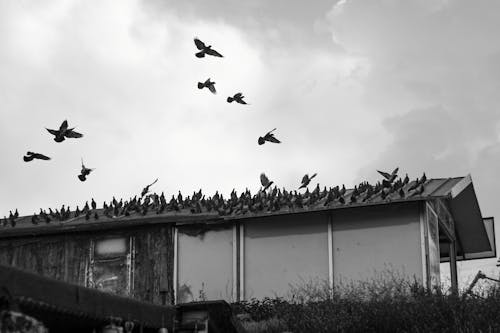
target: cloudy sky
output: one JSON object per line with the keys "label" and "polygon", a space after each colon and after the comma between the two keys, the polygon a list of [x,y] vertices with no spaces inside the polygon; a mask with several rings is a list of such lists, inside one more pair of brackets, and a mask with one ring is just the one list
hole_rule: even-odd
{"label": "cloudy sky", "polygon": [[[500,178],[496,176],[500,160],[500,42],[500,1],[431,0],[330,0],[304,1],[290,0],[206,1],[130,0],[124,1],[32,0],[1,0],[0,5],[0,218],[16,208],[25,216],[42,208],[80,205],[92,197],[101,203],[113,196],[127,198],[136,194],[149,182],[160,177],[153,190],[173,194],[179,190],[188,193],[201,188],[208,193],[259,188],[259,173],[264,172],[279,185],[294,189],[305,172],[318,172],[317,181],[328,186],[344,183],[350,187],[362,180],[377,181],[376,169],[392,170],[396,165],[413,179],[425,171],[430,178],[472,175],[483,216],[500,217],[498,193]],[[57,128],[64,119],[86,136],[56,144],[44,128]],[[226,57],[195,58],[194,35],[212,45]],[[462,271],[468,274],[480,268],[497,275],[494,259],[460,265]],[[283,144],[258,146],[256,138],[274,127]],[[52,156],[52,161],[22,162],[22,156],[28,149]],[[81,159],[96,170],[84,184],[77,179]],[[196,83],[210,77],[216,82],[217,96],[196,88]],[[250,106],[227,104],[225,98],[241,90]]]}

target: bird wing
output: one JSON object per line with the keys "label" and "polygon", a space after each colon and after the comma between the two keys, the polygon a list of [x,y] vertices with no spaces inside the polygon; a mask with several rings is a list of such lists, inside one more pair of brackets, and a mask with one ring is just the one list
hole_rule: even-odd
{"label": "bird wing", "polygon": [[269,180],[263,172],[260,176],[260,179],[262,186],[266,186],[269,182]]}
{"label": "bird wing", "polygon": [[218,57],[222,57],[224,56],[220,54],[220,53],[215,50],[210,48],[211,49],[208,49],[204,52],[207,54]]}
{"label": "bird wing", "polygon": [[65,136],[69,138],[79,138],[83,137],[83,134],[77,132],[72,129],[68,130],[64,133],[64,137]]}
{"label": "bird wing", "polygon": [[213,94],[216,94],[216,90],[214,85],[213,83],[209,85],[208,88]]}
{"label": "bird wing", "polygon": [[68,126],[68,124],[67,120],[64,120],[60,126],[59,131],[63,131],[67,130]]}
{"label": "bird wing", "polygon": [[277,128],[272,129],[274,130],[269,131],[266,135],[269,135],[277,129]]}
{"label": "bird wing", "polygon": [[309,177],[308,174],[305,174],[302,179],[301,183],[303,184],[309,181]]}
{"label": "bird wing", "polygon": [[45,160],[50,160],[50,157],[47,156],[39,153],[34,153],[32,156],[33,158]]}
{"label": "bird wing", "polygon": [[281,143],[281,141],[274,137],[274,134],[270,134],[266,137],[267,141],[275,143]]}
{"label": "bird wing", "polygon": [[309,179],[311,180],[318,175],[316,174],[318,173],[314,173]]}
{"label": "bird wing", "polygon": [[393,171],[391,175],[391,176],[395,176],[398,172],[399,171],[399,167],[396,167]]}
{"label": "bird wing", "polygon": [[23,156],[23,160],[26,162],[32,161],[34,159],[33,155],[29,155],[31,156]]}
{"label": "bird wing", "polygon": [[238,93],[237,93],[232,97],[235,99],[242,98],[242,93],[240,92]]}
{"label": "bird wing", "polygon": [[391,178],[391,174],[389,174],[389,173],[377,170],[378,173],[382,175],[386,180],[387,178],[387,180]]}
{"label": "bird wing", "polygon": [[57,130],[50,129],[46,128],[47,131],[53,135],[58,135],[59,133],[59,131]]}
{"label": "bird wing", "polygon": [[194,40],[194,42],[196,46],[199,50],[201,50],[207,47],[205,45],[202,41],[195,37]]}
{"label": "bird wing", "polygon": [[148,187],[154,185],[158,180],[158,178],[156,178],[155,181],[148,185]]}

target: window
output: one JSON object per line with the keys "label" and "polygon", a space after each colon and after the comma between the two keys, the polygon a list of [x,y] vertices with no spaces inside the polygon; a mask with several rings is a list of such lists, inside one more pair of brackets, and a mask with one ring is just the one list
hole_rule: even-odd
{"label": "window", "polygon": [[114,238],[104,238],[91,241],[90,252],[90,258],[88,267],[87,286],[95,288],[103,291],[125,296],[130,295],[133,283],[134,239],[131,237],[119,237]]}

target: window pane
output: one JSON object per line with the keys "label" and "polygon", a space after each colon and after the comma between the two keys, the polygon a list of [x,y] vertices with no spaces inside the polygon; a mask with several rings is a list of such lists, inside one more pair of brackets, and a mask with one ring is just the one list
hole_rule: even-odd
{"label": "window pane", "polygon": [[126,255],[127,251],[127,246],[125,238],[116,238],[110,239],[100,240],[96,241],[95,248],[95,257],[106,257],[120,255]]}
{"label": "window pane", "polygon": [[93,277],[95,288],[103,291],[121,295],[127,295],[128,291],[127,284],[128,271],[125,257],[113,260],[99,261],[94,262],[94,268]]}

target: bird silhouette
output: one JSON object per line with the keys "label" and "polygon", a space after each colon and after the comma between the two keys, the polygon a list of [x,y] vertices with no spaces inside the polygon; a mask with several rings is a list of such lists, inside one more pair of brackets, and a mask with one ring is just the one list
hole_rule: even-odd
{"label": "bird silhouette", "polygon": [[85,167],[84,162],[83,164],[83,159],[81,159],[81,163],[82,167],[81,170],[80,175],[78,175],[79,180],[83,182],[84,180],[85,182],[86,178],[94,169],[89,168]]}
{"label": "bird silhouette", "polygon": [[273,183],[273,181],[269,181],[268,177],[263,173],[261,173],[260,178],[261,183],[264,188],[263,189],[264,193]]}
{"label": "bird silhouette", "polygon": [[377,170],[378,173],[382,175],[385,179],[386,180],[390,183],[391,183],[396,179],[399,168],[397,167],[398,168],[394,169],[392,173],[389,173],[382,171]]}
{"label": "bird silhouette", "polygon": [[60,124],[59,130],[55,130],[46,128],[48,132],[54,135],[55,136],[54,141],[59,142],[61,142],[65,140],[65,138],[80,138],[84,135],[75,131],[74,132],[74,128],[68,128],[68,124],[67,120],[64,120],[61,125]]}
{"label": "bird silhouette", "polygon": [[233,96],[231,97],[227,97],[227,101],[228,103],[232,103],[234,101],[240,104],[248,104],[242,99],[245,97],[240,91]]}
{"label": "bird silhouette", "polygon": [[50,157],[47,156],[39,153],[35,153],[30,151],[28,151],[24,157],[23,155],[23,159],[25,162],[29,162],[33,160],[33,159],[50,160]]}
{"label": "bird silhouette", "polygon": [[220,53],[213,49],[211,45],[206,46],[205,43],[196,37],[195,36],[194,41],[194,42],[198,50],[201,50],[194,55],[199,58],[204,58],[206,54],[209,55],[217,57],[223,57]]}
{"label": "bird silhouette", "polygon": [[318,174],[316,173],[315,173],[310,177],[309,178],[308,174],[305,174],[302,179],[301,183],[301,187],[300,185],[299,189],[304,188],[306,188],[309,184],[312,179]]}
{"label": "bird silhouette", "polygon": [[215,83],[214,81],[213,83],[209,77],[205,82],[198,82],[198,88],[200,89],[207,88],[214,94],[216,94]]}
{"label": "bird silhouette", "polygon": [[158,177],[155,181],[143,188],[142,192],[141,193],[141,197],[144,197],[149,191],[150,186],[154,185],[158,180]]}
{"label": "bird silhouette", "polygon": [[277,129],[275,127],[274,129],[265,134],[263,137],[259,137],[258,139],[258,143],[259,145],[263,145],[266,141],[274,143],[281,143],[281,141],[276,138],[272,132],[273,132]]}

